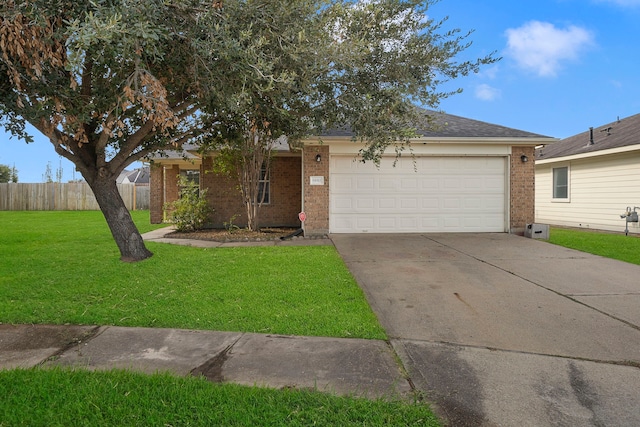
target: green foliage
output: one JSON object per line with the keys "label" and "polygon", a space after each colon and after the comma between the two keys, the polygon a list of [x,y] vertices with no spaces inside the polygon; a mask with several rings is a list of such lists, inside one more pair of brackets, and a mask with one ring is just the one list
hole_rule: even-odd
{"label": "green foliage", "polygon": [[234,214],[229,220],[228,222],[223,222],[223,225],[227,231],[231,234],[236,231],[240,229],[240,227],[235,224],[234,223],[237,218],[239,215],[238,214]]}
{"label": "green foliage", "polygon": [[[242,163],[243,187],[250,225],[254,222],[256,171],[269,156],[268,147],[285,134],[290,144],[330,127],[349,125],[364,146],[361,158],[377,162],[389,145],[402,150],[419,127],[428,128],[429,120],[415,105],[436,108],[440,100],[460,91],[442,92],[441,85],[496,61],[492,54],[476,60],[458,62],[457,57],[469,46],[468,35],[456,30],[442,32],[442,23],[428,18],[428,8],[438,0],[395,0],[373,1],[331,0],[227,0],[213,3],[209,0],[73,0],[34,0],[26,2],[0,1],[0,124],[18,137],[30,140],[24,128],[28,122],[50,139],[57,153],[71,161],[105,206],[119,201],[108,198],[106,181],[114,181],[126,166],[158,151],[179,148],[185,141],[237,148],[250,160]],[[149,255],[131,237],[131,223],[121,225],[129,230],[117,235],[117,209],[104,209],[121,251],[131,248],[122,258],[135,260]]]}
{"label": "green foliage", "polygon": [[5,165],[0,164],[0,183],[18,183],[18,172],[16,168]]}
{"label": "green foliage", "polygon": [[[630,234],[628,237],[622,234],[593,231],[586,231],[570,229],[551,228],[549,242],[562,246],[605,257],[640,265],[640,238],[636,235]],[[623,228],[625,222],[621,221],[621,228]]]}
{"label": "green foliage", "polygon": [[[155,256],[139,263],[121,263],[116,259],[117,249],[112,243],[102,214],[97,211],[36,211],[22,212],[0,211],[0,222],[3,226],[0,265],[0,323],[35,323],[109,325],[176,328],[302,335],[386,339],[385,334],[367,303],[363,293],[333,246],[286,246],[218,248],[206,249],[148,242]],[[149,211],[131,211],[133,218],[142,233],[160,227],[149,223]],[[69,257],[71,253],[87,255]]]}
{"label": "green foliage", "polygon": [[169,221],[175,226],[177,231],[184,232],[189,232],[198,230],[204,227],[212,211],[208,204],[206,197],[207,189],[201,190],[197,184],[188,180],[186,177],[180,176],[178,180],[178,184],[180,188],[180,195],[179,199],[166,205],[165,209],[169,211]]}
{"label": "green foliage", "polygon": [[0,370],[0,425],[13,426],[222,426],[416,426],[436,427],[440,424],[427,405],[393,400],[372,400],[349,397],[340,397],[314,391],[289,389],[277,390],[228,384],[214,384],[201,377],[177,377],[166,374],[146,375],[124,371],[91,372],[86,370],[52,369]]}

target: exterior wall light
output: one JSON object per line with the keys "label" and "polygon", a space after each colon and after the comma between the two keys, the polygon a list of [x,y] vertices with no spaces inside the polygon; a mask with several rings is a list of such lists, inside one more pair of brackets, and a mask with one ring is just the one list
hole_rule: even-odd
{"label": "exterior wall light", "polygon": [[316,162],[321,162],[322,159],[321,154],[317,154],[315,157]]}
{"label": "exterior wall light", "polygon": [[520,158],[523,163],[529,162],[528,161],[529,159],[527,158],[529,157],[523,154]]}

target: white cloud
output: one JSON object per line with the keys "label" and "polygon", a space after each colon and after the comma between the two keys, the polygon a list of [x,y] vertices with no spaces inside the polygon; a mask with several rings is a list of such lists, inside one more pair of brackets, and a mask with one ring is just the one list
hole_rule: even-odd
{"label": "white cloud", "polygon": [[492,101],[500,97],[501,93],[499,89],[493,87],[487,84],[479,84],[475,89],[475,96],[479,99],[485,101]]}
{"label": "white cloud", "polygon": [[543,77],[554,77],[561,68],[564,62],[576,60],[584,49],[593,44],[593,35],[586,29],[575,26],[570,26],[566,28],[556,28],[553,24],[539,21],[531,21],[518,28],[505,30],[508,40],[506,54],[514,59],[520,67],[530,70]]}
{"label": "white cloud", "polygon": [[500,70],[498,65],[495,65],[488,68],[482,69],[478,75],[478,76],[492,80],[496,79],[497,76]]}

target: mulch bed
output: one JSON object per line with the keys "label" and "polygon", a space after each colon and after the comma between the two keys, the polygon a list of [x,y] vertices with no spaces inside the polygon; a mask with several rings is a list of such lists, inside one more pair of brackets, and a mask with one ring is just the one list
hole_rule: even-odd
{"label": "mulch bed", "polygon": [[258,231],[252,231],[245,229],[238,229],[230,231],[226,229],[205,229],[192,232],[172,232],[164,237],[171,238],[189,239],[227,242],[258,241],[264,241],[280,239],[281,237],[285,237],[298,230],[295,228],[263,228]]}

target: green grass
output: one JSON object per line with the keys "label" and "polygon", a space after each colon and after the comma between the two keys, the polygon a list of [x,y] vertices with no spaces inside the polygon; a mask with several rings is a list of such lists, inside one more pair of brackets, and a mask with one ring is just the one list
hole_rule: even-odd
{"label": "green grass", "polygon": [[51,370],[23,370],[0,371],[0,427],[37,426],[305,426],[313,425],[326,426],[394,426],[405,425],[440,426],[437,420],[426,405],[396,401],[370,400],[335,396],[307,390],[275,390],[209,383],[201,377],[180,378],[162,374],[148,376],[124,371],[96,372],[57,369]]}
{"label": "green grass", "polygon": [[551,228],[549,242],[558,245],[605,257],[640,265],[640,238],[637,236],[600,232],[576,230],[572,229]]}
{"label": "green grass", "polygon": [[[386,338],[366,300],[333,247],[270,247],[201,249],[148,242],[155,256],[136,264],[120,263],[117,249],[99,212],[0,212],[0,323],[56,323],[168,327],[366,338]],[[124,371],[92,372],[79,369],[35,369],[0,370],[0,427],[17,426],[294,426],[320,425],[334,426],[441,425],[426,404],[391,400],[371,400],[337,396],[306,390],[275,390],[226,384],[213,384],[200,377],[176,377],[168,374],[146,375]],[[149,225],[148,212],[132,212],[141,233],[159,227]]]}
{"label": "green grass", "polygon": [[[119,253],[100,212],[0,212],[0,323],[34,323],[160,327],[304,335],[385,339],[385,334],[367,303],[362,292],[334,248],[330,246],[284,247],[252,247],[204,249],[149,242],[147,246],[155,256],[136,264],[119,262]],[[149,225],[148,212],[131,212],[142,233],[158,227]]]}

